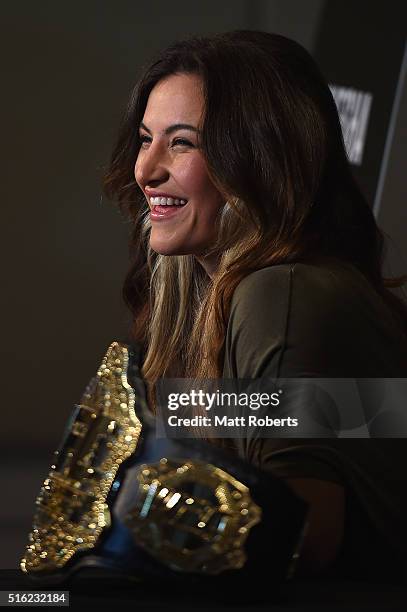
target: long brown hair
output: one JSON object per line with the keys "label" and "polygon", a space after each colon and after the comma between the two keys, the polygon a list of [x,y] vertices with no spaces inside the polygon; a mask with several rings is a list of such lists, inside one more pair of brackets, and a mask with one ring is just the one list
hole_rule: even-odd
{"label": "long brown hair", "polygon": [[[240,280],[251,272],[270,265],[300,261],[321,256],[333,257],[351,264],[361,272],[407,327],[407,308],[385,286],[398,284],[384,281],[381,274],[383,238],[368,204],[362,195],[352,175],[346,154],[336,107],[329,88],[312,58],[299,44],[280,35],[254,31],[236,31],[205,38],[190,38],[171,45],[147,68],[132,94],[105,180],[105,190],[130,217],[133,228],[131,238],[131,266],[124,285],[124,296],[134,316],[133,337],[144,346],[145,357],[143,374],[152,386],[160,376],[220,377],[222,373],[225,333],[233,293]],[[134,165],[140,146],[138,131],[151,90],[162,79],[174,73],[192,73],[201,77],[205,99],[205,115],[203,119],[201,149],[214,183],[228,200],[219,217],[218,239],[209,252],[219,256],[219,268],[211,281],[193,256],[162,257],[150,249],[148,205],[134,178]]]}

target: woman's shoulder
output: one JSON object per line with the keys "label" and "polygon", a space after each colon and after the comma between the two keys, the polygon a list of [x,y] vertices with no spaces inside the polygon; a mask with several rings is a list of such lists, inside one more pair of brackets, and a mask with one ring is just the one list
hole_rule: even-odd
{"label": "woman's shoulder", "polygon": [[297,263],[278,265],[256,270],[245,277],[236,288],[232,300],[226,340],[226,372],[232,372],[234,376],[256,377],[271,369],[277,372],[288,351],[296,356],[303,346],[310,354],[326,354],[324,347],[320,347],[333,332],[332,322],[338,319],[338,298],[341,292],[334,287],[335,283],[325,271],[314,265]]}
{"label": "woman's shoulder", "polygon": [[274,360],[288,375],[355,376],[400,376],[405,370],[403,363],[407,357],[407,343],[402,341],[399,327],[387,305],[362,274],[351,266],[333,260],[313,263],[298,263],[278,265],[257,270],[246,276],[237,287],[233,295],[227,333],[227,351],[234,351],[237,373],[239,364],[247,363],[243,370],[247,373],[252,371],[255,363],[261,358],[263,372],[266,368],[266,361]]}
{"label": "woman's shoulder", "polygon": [[368,293],[372,291],[363,276],[349,266],[327,261],[319,263],[295,263],[275,265],[257,270],[247,275],[236,288],[232,300],[232,308],[245,309],[247,306],[256,310],[265,305],[273,310],[295,306],[301,310],[306,310],[311,307],[314,312],[317,304],[324,306],[324,312],[338,309],[344,298],[348,301],[356,298],[358,293],[363,292]]}
{"label": "woman's shoulder", "polygon": [[381,327],[386,334],[401,333],[399,321],[383,298],[360,271],[350,264],[332,258],[326,258],[318,261],[283,264],[262,268],[247,275],[236,288],[233,295],[231,307],[244,315],[247,312],[268,312],[272,315],[278,312],[288,312],[301,320],[306,319],[311,327],[314,322],[320,330],[325,322],[330,325],[334,319],[337,328],[361,325],[363,327],[370,325]]}

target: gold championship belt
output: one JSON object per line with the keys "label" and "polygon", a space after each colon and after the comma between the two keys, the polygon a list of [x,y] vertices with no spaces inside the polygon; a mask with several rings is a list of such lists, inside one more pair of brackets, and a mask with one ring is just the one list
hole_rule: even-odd
{"label": "gold championship belt", "polygon": [[25,557],[20,564],[24,572],[46,572],[62,568],[77,552],[93,548],[104,528],[110,525],[110,514],[106,499],[120,465],[135,451],[142,427],[135,413],[135,393],[127,381],[128,349],[114,342],[109,348],[95,377],[90,382],[74,412],[61,448],[55,455],[54,463],[42,487],[36,502],[37,507]]}
{"label": "gold championship belt", "polygon": [[113,575],[130,580],[164,576],[176,579],[186,573],[195,578],[206,576],[239,580],[243,577],[259,580],[265,571],[262,555],[267,554],[267,580],[281,581],[292,574],[302,537],[307,507],[282,481],[240,460],[234,455],[201,440],[156,438],[154,417],[146,405],[144,384],[139,372],[137,349],[114,341],[109,348],[96,375],[88,385],[67,426],[66,433],[37,499],[32,529],[21,567],[30,578],[46,583],[61,583],[92,569],[103,575]]}

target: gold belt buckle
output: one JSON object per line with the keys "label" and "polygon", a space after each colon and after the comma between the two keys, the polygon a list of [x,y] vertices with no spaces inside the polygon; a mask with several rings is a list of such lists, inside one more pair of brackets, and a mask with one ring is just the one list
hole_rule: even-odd
{"label": "gold belt buckle", "polygon": [[261,521],[261,509],[253,502],[248,488],[228,473],[213,465],[195,459],[175,460],[164,457],[157,463],[141,466],[138,473],[138,493],[135,505],[125,518],[126,525],[133,532],[135,541],[152,556],[174,570],[211,574],[218,574],[226,570],[242,568],[246,561],[244,544],[252,527]]}

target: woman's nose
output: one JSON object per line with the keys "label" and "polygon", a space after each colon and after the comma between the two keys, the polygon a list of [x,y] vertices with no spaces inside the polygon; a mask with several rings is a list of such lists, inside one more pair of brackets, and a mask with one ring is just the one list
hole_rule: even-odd
{"label": "woman's nose", "polygon": [[168,178],[169,170],[165,155],[158,146],[150,145],[149,149],[141,149],[137,158],[135,168],[135,176],[136,180],[140,185],[144,186],[152,182],[160,182],[165,180]]}

